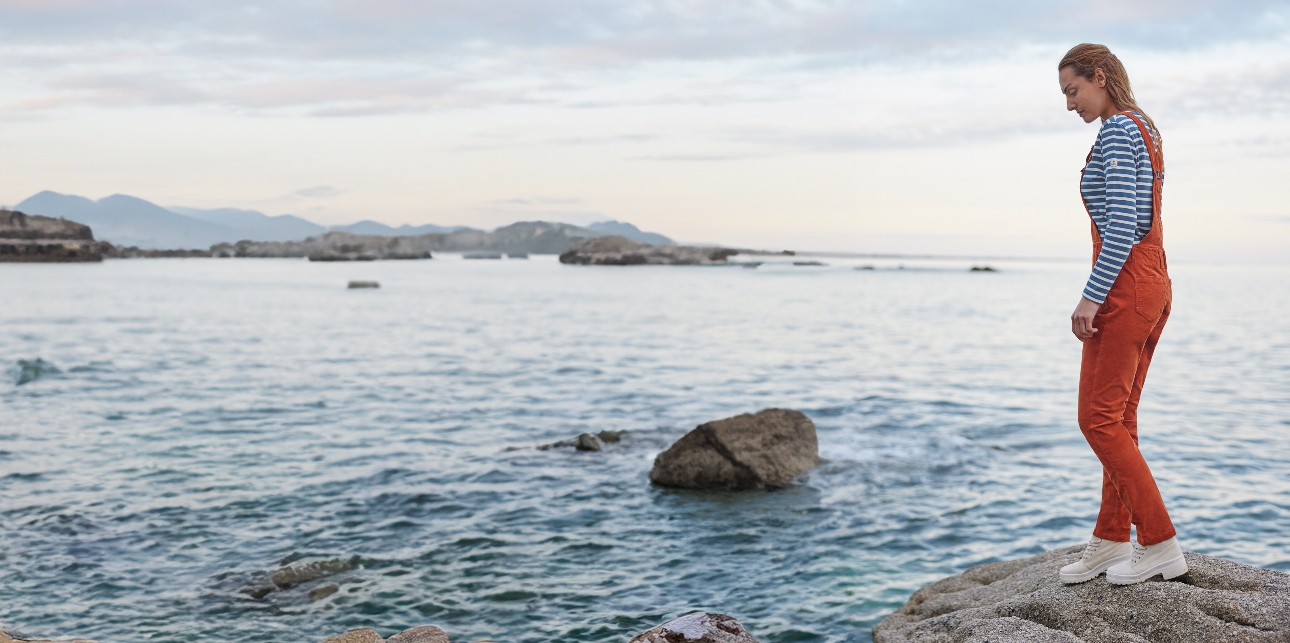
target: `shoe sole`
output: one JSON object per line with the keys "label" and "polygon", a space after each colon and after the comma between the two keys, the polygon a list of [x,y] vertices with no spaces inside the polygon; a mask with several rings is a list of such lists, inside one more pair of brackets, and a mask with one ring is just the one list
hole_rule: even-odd
{"label": "shoe sole", "polygon": [[1067,584],[1076,584],[1086,582],[1107,571],[1108,568],[1116,564],[1127,561],[1131,558],[1131,555],[1126,555],[1109,560],[1099,567],[1082,574],[1067,574],[1059,572],[1059,577],[1062,583]]}
{"label": "shoe sole", "polygon": [[1159,563],[1138,574],[1132,575],[1120,575],[1107,572],[1107,579],[1109,583],[1117,585],[1126,585],[1140,583],[1160,573],[1165,581],[1186,574],[1188,569],[1184,556],[1179,556],[1173,559]]}

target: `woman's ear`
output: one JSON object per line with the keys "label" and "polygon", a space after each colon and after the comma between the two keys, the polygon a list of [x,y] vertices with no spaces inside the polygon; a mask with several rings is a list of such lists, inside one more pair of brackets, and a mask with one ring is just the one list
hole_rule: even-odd
{"label": "woman's ear", "polygon": [[1101,68],[1096,68],[1093,79],[1095,85],[1100,88],[1105,88],[1107,79],[1104,72]]}

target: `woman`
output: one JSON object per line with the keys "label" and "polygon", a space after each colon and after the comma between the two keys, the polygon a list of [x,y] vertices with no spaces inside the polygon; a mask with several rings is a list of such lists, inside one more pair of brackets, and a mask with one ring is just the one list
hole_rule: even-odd
{"label": "woman", "polygon": [[[1103,124],[1086,162],[1079,188],[1092,223],[1095,264],[1072,319],[1072,331],[1083,343],[1079,396],[1079,426],[1104,468],[1102,499],[1094,533],[1080,560],[1059,570],[1064,583],[1085,582],[1104,572],[1112,584],[1133,584],[1161,574],[1166,580],[1186,573],[1187,567],[1171,521],[1155,481],[1138,447],[1137,409],[1148,366],[1170,311],[1171,289],[1163,248],[1160,214],[1163,161],[1159,131],[1136,104],[1124,66],[1104,45],[1082,44],[1071,49],[1059,63],[1059,82],[1068,107],[1088,123],[1100,118]],[[1137,542],[1130,544],[1130,524],[1137,528]]]}

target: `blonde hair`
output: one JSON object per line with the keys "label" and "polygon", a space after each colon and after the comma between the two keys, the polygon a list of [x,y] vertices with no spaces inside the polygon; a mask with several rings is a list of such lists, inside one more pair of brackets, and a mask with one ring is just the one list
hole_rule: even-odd
{"label": "blonde hair", "polygon": [[1154,122],[1138,105],[1132,91],[1128,74],[1120,60],[1105,45],[1085,43],[1071,48],[1060,61],[1058,67],[1059,72],[1069,66],[1075,74],[1090,81],[1094,79],[1096,70],[1101,69],[1106,79],[1106,89],[1113,104],[1119,111],[1136,111],[1142,115],[1155,139],[1154,144],[1158,150],[1160,146],[1160,134]]}

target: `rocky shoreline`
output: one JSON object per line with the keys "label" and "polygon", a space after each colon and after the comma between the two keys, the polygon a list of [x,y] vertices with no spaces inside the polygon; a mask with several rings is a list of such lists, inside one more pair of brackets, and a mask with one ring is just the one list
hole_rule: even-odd
{"label": "rocky shoreline", "polygon": [[1081,584],[1065,585],[1059,581],[1057,569],[1078,559],[1083,550],[1083,544],[1046,552],[1032,557],[975,566],[958,575],[936,581],[916,591],[907,603],[872,629],[874,643],[1042,642],[1047,643],[1207,642],[1244,643],[1290,641],[1290,575],[1191,552],[1185,553],[1190,572],[1170,581],[1151,580],[1137,585],[1119,586],[1108,584],[1102,576]]}

